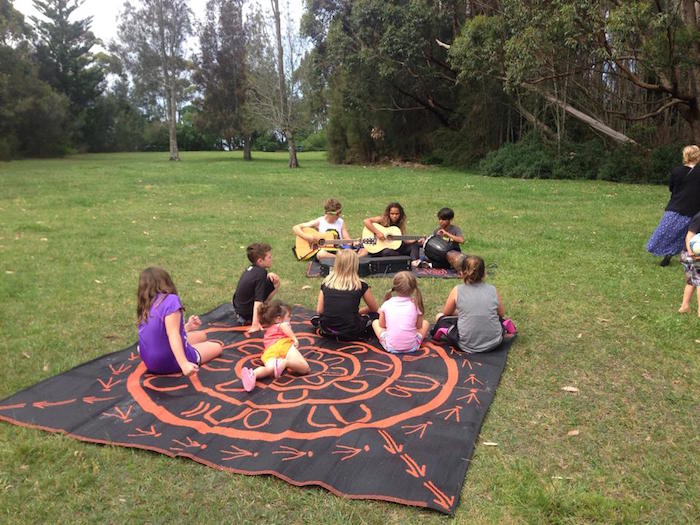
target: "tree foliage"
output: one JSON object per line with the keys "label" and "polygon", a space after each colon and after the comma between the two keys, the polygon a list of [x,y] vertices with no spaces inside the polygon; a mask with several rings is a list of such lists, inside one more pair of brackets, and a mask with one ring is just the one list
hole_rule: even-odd
{"label": "tree foliage", "polygon": [[40,79],[30,40],[32,36],[31,28],[26,24],[23,15],[14,9],[9,0],[0,0],[0,159],[5,160],[24,155],[37,156],[61,155],[70,145],[66,138],[66,130],[69,102],[65,95],[60,94],[53,90],[50,85]]}
{"label": "tree foliage", "polygon": [[532,130],[559,147],[567,140],[585,141],[602,136],[604,144],[627,143],[645,148],[685,140],[699,141],[697,107],[698,65],[698,20],[693,1],[533,0],[413,0],[379,1],[307,0],[302,29],[315,45],[310,56],[319,69],[310,79],[319,100],[327,101],[328,135],[331,158],[337,161],[372,160],[385,156],[423,158],[466,163],[507,142],[516,141]]}
{"label": "tree foliage", "polygon": [[245,141],[249,139],[244,119],[247,83],[246,72],[246,35],[244,31],[243,0],[208,0],[207,5],[207,17],[199,32],[200,51],[196,59],[196,68],[193,78],[202,94],[199,116],[197,120],[200,127],[207,132],[216,134],[225,141],[229,149],[236,147],[239,141]]}
{"label": "tree foliage", "polygon": [[71,20],[72,16],[84,0],[34,0],[34,5],[43,17],[32,17],[37,37],[35,50],[40,78],[55,90],[68,97],[72,137],[77,144],[84,143],[86,135],[85,130],[87,113],[95,104],[103,90],[104,70],[90,50],[99,42],[90,30],[92,17],[78,20]]}
{"label": "tree foliage", "polygon": [[186,74],[188,65],[185,55],[185,40],[192,34],[191,12],[185,0],[140,0],[140,4],[136,5],[126,2],[118,28],[119,42],[112,48],[119,56],[129,72],[134,83],[136,96],[141,97],[145,105],[157,111],[164,106],[164,115],[169,127],[169,147],[171,160],[179,160],[176,130],[178,109],[183,101],[189,81]]}

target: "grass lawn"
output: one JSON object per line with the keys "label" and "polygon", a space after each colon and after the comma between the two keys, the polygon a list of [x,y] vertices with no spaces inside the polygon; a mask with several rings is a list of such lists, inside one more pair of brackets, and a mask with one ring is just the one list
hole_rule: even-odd
{"label": "grass lawn", "polygon": [[[399,200],[408,212],[408,234],[422,234],[434,228],[438,208],[450,205],[467,236],[466,250],[498,266],[490,277],[521,333],[510,355],[497,395],[482,429],[455,519],[456,523],[685,523],[698,522],[698,356],[700,352],[700,318],[678,314],[684,280],[677,260],[664,269],[643,249],[667,202],[668,188],[593,182],[486,178],[443,169],[328,165],[321,154],[301,153],[299,170],[288,170],[284,154],[256,154],[248,164],[236,153],[182,153],[182,163],[168,163],[167,154],[76,155],[62,160],[34,160],[0,164],[0,351],[4,358],[0,372],[0,398],[101,355],[126,347],[136,340],[135,297],[138,273],[153,263],[168,268],[190,313],[204,312],[229,299],[246,262],[244,246],[258,240],[273,245],[273,270],[282,277],[281,299],[314,308],[320,281],[305,278],[305,264],[293,260],[291,225],[321,215],[323,200],[330,195],[340,199],[350,232],[359,236],[363,217],[379,214],[390,200]],[[234,475],[145,451],[85,444],[65,437],[0,423],[0,523],[175,523],[443,523],[448,519],[436,513],[387,503],[341,499],[322,489],[298,489],[272,477]],[[430,317],[438,312],[455,281],[426,279],[419,281]],[[369,280],[379,298],[390,285],[387,279]],[[576,386],[578,393],[562,391],[563,386]],[[482,441],[498,442],[498,446],[481,446]]]}

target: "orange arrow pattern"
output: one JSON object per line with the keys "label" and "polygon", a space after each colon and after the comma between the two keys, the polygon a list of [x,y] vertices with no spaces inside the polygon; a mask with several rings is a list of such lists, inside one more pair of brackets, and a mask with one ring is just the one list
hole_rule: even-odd
{"label": "orange arrow pattern", "polygon": [[49,407],[60,406],[69,404],[73,403],[77,400],[75,398],[67,400],[55,402],[44,401],[34,402],[31,406],[42,409]]}
{"label": "orange arrow pattern", "polygon": [[221,450],[222,454],[222,460],[226,461],[243,458],[244,457],[259,457],[259,452],[255,451],[255,452],[248,450],[242,449],[232,444],[229,448],[231,450]]}
{"label": "orange arrow pattern", "polygon": [[287,457],[282,458],[282,461],[287,461],[299,459],[308,456],[310,459],[313,455],[313,451],[302,451],[292,447],[288,446],[282,445],[279,450],[271,452],[274,454],[286,455]]}
{"label": "orange arrow pattern", "polygon": [[194,440],[187,436],[185,442],[175,439],[171,440],[177,444],[181,446],[179,447],[170,446],[170,449],[176,451],[182,451],[186,448],[194,448],[203,450],[207,448],[207,445]]}
{"label": "orange arrow pattern", "polygon": [[111,370],[113,375],[119,375],[126,372],[127,371],[132,368],[132,365],[126,365],[126,363],[122,363],[116,370],[112,364],[109,365],[110,370]]}
{"label": "orange arrow pattern", "polygon": [[474,402],[478,405],[482,405],[478,398],[477,393],[480,389],[473,388],[469,389],[469,393],[463,396],[458,397],[457,399],[460,400],[465,399],[467,400],[467,404],[472,404],[470,403]]}
{"label": "orange arrow pattern", "polygon": [[100,401],[107,401],[111,400],[116,399],[119,397],[117,396],[102,398],[94,396],[87,396],[82,398],[82,401],[89,404],[93,404]]}
{"label": "orange arrow pattern", "polygon": [[20,403],[20,404],[0,406],[0,410],[9,410],[23,408],[26,406],[26,403]]}
{"label": "orange arrow pattern", "polygon": [[110,392],[113,387],[122,382],[122,379],[114,381],[114,377],[110,377],[107,382],[106,382],[99,378],[97,378],[98,382],[102,385],[102,391],[106,392]]}
{"label": "orange arrow pattern", "polygon": [[457,405],[453,407],[454,408],[444,410],[436,413],[439,415],[443,414],[447,414],[444,419],[445,421],[449,420],[450,417],[454,415],[456,422],[460,422],[460,413],[462,409],[462,407],[458,405]]}
{"label": "orange arrow pattern", "polygon": [[136,428],[136,434],[128,434],[129,437],[144,437],[148,436],[153,437],[159,437],[163,434],[156,431],[153,424],[148,430],[144,430],[140,428]]}
{"label": "orange arrow pattern", "polygon": [[425,432],[428,426],[433,424],[431,421],[424,422],[426,423],[415,425],[404,425],[400,428],[407,429],[412,429],[404,433],[407,435],[415,433],[420,430],[419,439],[422,439]]}
{"label": "orange arrow pattern", "polygon": [[441,491],[437,487],[432,481],[427,481],[422,484],[435,495],[434,502],[442,507],[447,510],[451,508],[454,503],[455,497],[448,497]]}
{"label": "orange arrow pattern", "polygon": [[110,417],[114,417],[118,419],[121,419],[124,423],[128,423],[132,421],[130,417],[131,412],[133,408],[131,404],[125,412],[118,407],[114,407],[115,412],[113,413],[103,412],[103,415]]}
{"label": "orange arrow pattern", "polygon": [[370,449],[369,445],[364,445],[363,447],[359,448],[338,444],[336,450],[331,453],[334,454],[342,454],[343,456],[340,461],[345,461],[354,457],[358,454],[363,451],[368,452]]}

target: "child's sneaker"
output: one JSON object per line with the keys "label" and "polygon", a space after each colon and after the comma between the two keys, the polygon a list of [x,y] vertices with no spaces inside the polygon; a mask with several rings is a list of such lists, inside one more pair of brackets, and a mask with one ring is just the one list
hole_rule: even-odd
{"label": "child's sneaker", "polygon": [[255,375],[253,369],[244,366],[241,370],[241,375],[240,379],[246,392],[251,392],[255,387],[256,382]]}
{"label": "child's sneaker", "polygon": [[283,371],[281,367],[281,360],[277,358],[274,361],[273,366],[274,378],[277,379],[281,376]]}

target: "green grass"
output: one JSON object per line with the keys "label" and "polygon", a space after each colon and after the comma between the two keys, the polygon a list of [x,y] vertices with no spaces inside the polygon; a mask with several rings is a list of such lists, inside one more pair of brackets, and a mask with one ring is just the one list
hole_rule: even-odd
{"label": "green grass", "polygon": [[[244,247],[255,240],[273,245],[274,269],[282,278],[282,299],[313,308],[320,282],[304,277],[305,264],[293,260],[291,225],[319,215],[326,196],[341,199],[350,231],[358,236],[362,218],[380,213],[390,200],[400,200],[408,212],[410,234],[422,234],[434,228],[436,210],[450,205],[467,237],[466,250],[498,265],[491,277],[522,334],[514,347],[479,440],[498,442],[497,448],[477,445],[455,520],[459,523],[685,523],[698,522],[698,363],[700,318],[677,314],[684,281],[678,262],[662,269],[643,247],[668,198],[667,188],[593,182],[492,179],[436,168],[332,166],[319,154],[300,154],[301,170],[289,171],[283,154],[257,154],[250,164],[229,153],[183,153],[183,163],[169,163],[165,154],[76,155],[63,160],[27,161],[0,164],[0,350],[5,358],[0,373],[0,398],[101,355],[135,342],[135,292],[139,271],[155,263],[169,270],[190,313],[203,312],[229,299],[246,261]],[[0,428],[0,523],[72,522],[335,523],[443,523],[446,519],[436,513],[386,503],[341,499],[321,489],[297,489],[275,478],[235,475],[147,452],[84,444],[64,437],[1,423]],[[454,281],[420,280],[429,316],[439,311]],[[375,296],[383,296],[389,281],[372,278]],[[578,395],[560,390],[567,385],[579,387]]]}

